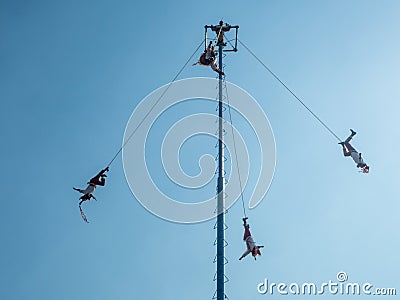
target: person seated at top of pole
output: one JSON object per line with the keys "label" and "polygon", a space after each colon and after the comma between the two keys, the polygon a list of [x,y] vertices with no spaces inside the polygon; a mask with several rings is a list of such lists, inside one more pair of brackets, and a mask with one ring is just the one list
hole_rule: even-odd
{"label": "person seated at top of pole", "polygon": [[249,223],[248,225],[246,221],[248,218],[246,217],[241,220],[243,220],[244,232],[244,236],[243,240],[245,241],[247,249],[246,250],[239,259],[240,260],[247,256],[250,252],[256,261],[256,255],[261,255],[261,253],[259,249],[265,247],[263,246],[257,246],[250,232],[249,227],[250,229]]}
{"label": "person seated at top of pole", "polygon": [[358,153],[354,147],[349,143],[356,134],[355,130],[350,129],[351,133],[349,137],[343,142],[339,142],[343,149],[343,153],[345,157],[351,156],[354,161],[356,164],[357,168],[361,168],[363,173],[369,173],[369,167],[364,161],[361,155],[361,153]]}
{"label": "person seated at top of pole", "polygon": [[[224,24],[222,20],[218,23],[220,24],[215,26],[210,26],[212,31],[214,31],[217,35],[217,45],[223,44],[221,45],[226,46],[226,44],[224,41],[224,36],[225,32],[229,32],[232,26],[226,23]],[[233,26],[236,27],[238,26]]]}

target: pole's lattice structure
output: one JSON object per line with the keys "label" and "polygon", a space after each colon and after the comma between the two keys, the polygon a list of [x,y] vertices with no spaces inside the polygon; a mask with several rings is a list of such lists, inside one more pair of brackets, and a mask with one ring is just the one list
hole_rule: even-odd
{"label": "pole's lattice structure", "polygon": [[[217,195],[217,220],[216,227],[217,235],[216,244],[217,248],[216,261],[217,265],[216,278],[217,283],[216,298],[214,293],[213,299],[222,300],[226,299],[225,288],[226,277],[225,274],[225,265],[227,261],[225,257],[225,245],[226,247],[225,234],[225,192],[224,147],[224,142],[223,95],[223,85],[224,75],[220,72],[219,76],[218,117],[219,115],[218,133],[218,172]],[[237,52],[237,35],[239,26],[232,26],[220,20],[219,25],[205,25],[205,45],[207,45],[207,30],[210,29],[217,34],[217,39],[216,44],[218,47],[219,69],[223,71],[223,52],[233,51]],[[230,31],[232,28],[236,29],[236,37],[234,47],[231,42],[232,49],[223,49],[226,45],[224,37],[226,32]]]}

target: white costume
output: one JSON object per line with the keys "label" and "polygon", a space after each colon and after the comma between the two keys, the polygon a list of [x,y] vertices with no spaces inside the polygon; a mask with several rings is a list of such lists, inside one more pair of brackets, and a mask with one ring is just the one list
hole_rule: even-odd
{"label": "white costume", "polygon": [[247,256],[247,255],[251,253],[256,246],[256,244],[253,239],[252,236],[248,236],[245,241],[246,243],[247,248],[245,252],[242,254],[241,258],[243,258]]}
{"label": "white costume", "polygon": [[352,158],[357,165],[362,164],[364,164],[364,162],[362,158],[358,152],[356,151],[352,151],[350,154]]}
{"label": "white costume", "polygon": [[97,186],[93,184],[89,184],[87,188],[84,190],[76,189],[81,193],[87,195],[92,194],[94,191],[96,187]]}

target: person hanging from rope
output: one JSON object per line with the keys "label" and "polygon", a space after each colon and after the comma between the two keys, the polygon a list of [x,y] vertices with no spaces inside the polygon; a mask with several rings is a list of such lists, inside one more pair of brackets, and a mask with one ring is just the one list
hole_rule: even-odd
{"label": "person hanging from rope", "polygon": [[246,217],[241,220],[243,220],[244,232],[244,236],[243,240],[245,241],[247,248],[246,250],[239,259],[240,260],[247,256],[250,252],[256,261],[256,255],[261,255],[261,253],[259,249],[265,247],[263,246],[257,246],[255,242],[254,241],[249,229],[250,227],[248,223],[246,222],[248,218]]}
{"label": "person hanging from rope", "polygon": [[369,173],[369,167],[364,161],[361,155],[361,153],[358,153],[354,147],[349,143],[356,134],[355,130],[350,129],[351,133],[349,137],[343,142],[339,142],[339,143],[342,147],[344,156],[346,157],[351,156],[352,158],[356,164],[357,168],[361,168],[363,173]]}
{"label": "person hanging from rope", "polygon": [[217,65],[217,55],[215,51],[214,46],[212,43],[212,41],[211,40],[208,46],[204,51],[204,52],[200,57],[198,61],[193,65],[199,64],[205,66],[210,66],[214,71],[218,73],[218,74],[225,75],[224,72],[219,69]]}
{"label": "person hanging from rope", "polygon": [[84,201],[88,201],[92,198],[96,200],[96,199],[93,194],[93,193],[97,186],[105,186],[105,178],[108,176],[104,173],[109,171],[109,167],[106,167],[106,168],[100,171],[95,177],[91,178],[86,189],[84,190],[73,187],[73,189],[77,191],[82,194],[84,194],[78,199],[82,200],[79,203],[80,212],[82,217],[84,221],[88,223],[88,221],[81,207],[81,205]]}

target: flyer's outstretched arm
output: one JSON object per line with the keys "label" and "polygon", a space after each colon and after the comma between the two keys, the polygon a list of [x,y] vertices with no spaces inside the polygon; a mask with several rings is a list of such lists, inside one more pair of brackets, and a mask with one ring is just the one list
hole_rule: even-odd
{"label": "flyer's outstretched arm", "polygon": [[247,256],[247,255],[251,253],[251,250],[247,249],[242,255],[239,259],[240,260]]}

